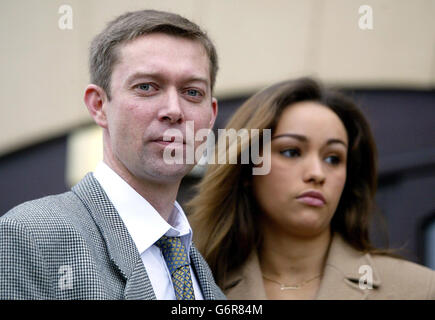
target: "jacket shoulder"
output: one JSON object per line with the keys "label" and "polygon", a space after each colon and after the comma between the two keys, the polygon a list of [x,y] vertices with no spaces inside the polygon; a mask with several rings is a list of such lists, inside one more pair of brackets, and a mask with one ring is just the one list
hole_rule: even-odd
{"label": "jacket shoulder", "polygon": [[[10,233],[15,227],[25,231],[32,236],[35,242],[40,244],[43,251],[49,247],[63,249],[70,247],[71,243],[82,243],[83,245],[94,242],[94,238],[98,233],[97,227],[90,213],[86,207],[78,197],[73,192],[69,191],[61,194],[49,196],[26,202],[15,207],[0,218],[0,225],[3,231],[1,235],[3,237]],[[4,230],[10,230],[7,234]],[[50,254],[54,254],[53,250]]]}
{"label": "jacket shoulder", "polygon": [[115,281],[116,289],[112,289],[110,280],[117,279],[117,275],[109,262],[105,245],[98,228],[85,204],[72,192],[67,192],[62,194],[54,195],[26,202],[12,209],[0,218],[0,276],[0,299],[93,299],[108,298],[113,292],[113,296],[118,296],[118,280]]}
{"label": "jacket shoulder", "polygon": [[0,218],[1,220],[8,219],[12,219],[16,221],[37,223],[41,221],[41,219],[49,219],[55,216],[60,216],[65,215],[66,212],[83,209],[83,205],[74,193],[70,191],[61,194],[53,195],[25,202],[11,209]]}
{"label": "jacket shoulder", "polygon": [[52,195],[23,203],[13,208],[0,218],[0,223],[5,224],[13,222],[22,226],[31,232],[37,235],[37,238],[53,237],[57,235],[67,234],[74,230],[84,234],[88,234],[87,229],[94,224],[93,220],[88,210],[83,202],[79,199],[75,193],[69,191],[61,194]]}

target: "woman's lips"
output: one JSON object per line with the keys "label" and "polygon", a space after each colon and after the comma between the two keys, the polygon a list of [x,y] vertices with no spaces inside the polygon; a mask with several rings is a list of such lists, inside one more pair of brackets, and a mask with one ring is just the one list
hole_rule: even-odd
{"label": "woman's lips", "polygon": [[304,204],[311,206],[317,207],[321,207],[325,205],[326,204],[326,200],[325,199],[321,193],[316,191],[309,191],[303,193],[299,196],[296,199]]}
{"label": "woman's lips", "polygon": [[307,197],[303,197],[297,198],[298,201],[311,206],[320,207],[324,206],[325,204],[323,201],[317,198],[310,197],[306,196]]}

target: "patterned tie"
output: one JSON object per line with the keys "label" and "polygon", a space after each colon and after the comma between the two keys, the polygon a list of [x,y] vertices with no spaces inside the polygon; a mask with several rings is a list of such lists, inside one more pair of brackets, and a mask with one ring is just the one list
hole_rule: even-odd
{"label": "patterned tie", "polygon": [[162,236],[155,244],[160,248],[162,252],[171,275],[177,301],[178,300],[195,300],[194,292],[190,272],[190,268],[185,249],[179,237],[172,237]]}

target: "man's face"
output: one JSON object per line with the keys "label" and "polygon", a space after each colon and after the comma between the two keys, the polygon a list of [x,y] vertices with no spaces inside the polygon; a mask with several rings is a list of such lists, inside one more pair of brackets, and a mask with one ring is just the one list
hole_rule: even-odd
{"label": "man's face", "polygon": [[[186,121],[193,121],[195,130],[212,127],[217,114],[217,101],[211,96],[209,64],[209,60],[205,50],[199,42],[192,40],[159,33],[156,33],[140,37],[120,47],[118,54],[119,59],[113,69],[111,80],[111,101],[106,101],[103,106],[107,119],[107,128],[105,128],[105,158],[109,156],[122,171],[126,169],[137,179],[159,182],[171,182],[178,181],[192,169],[192,164],[166,164],[163,158],[163,150],[171,143],[163,141],[163,133],[169,129],[179,130],[186,138]],[[186,144],[173,143],[168,147],[186,149]],[[198,141],[196,146],[202,143]]]}

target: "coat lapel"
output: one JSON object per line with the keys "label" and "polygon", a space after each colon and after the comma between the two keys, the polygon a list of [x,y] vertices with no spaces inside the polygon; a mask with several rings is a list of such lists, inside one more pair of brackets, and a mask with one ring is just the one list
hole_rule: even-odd
{"label": "coat lapel", "polygon": [[[381,286],[381,280],[377,271],[372,261],[370,254],[365,254],[356,250],[344,241],[340,235],[334,234],[329,251],[321,283],[316,299],[321,300],[350,300],[369,299],[371,294]],[[367,281],[362,281],[360,288],[360,279],[364,280],[364,276],[371,276],[371,290],[369,287]]]}
{"label": "coat lapel", "polygon": [[126,281],[126,285],[124,294],[126,299],[156,299],[153,289],[138,251],[122,220],[100,185],[90,172],[89,172],[72,190],[82,201],[89,211],[99,229],[106,244],[109,256],[112,261],[116,266]]}
{"label": "coat lapel", "polygon": [[143,264],[142,260],[139,255],[139,258],[136,262],[136,264],[131,274],[127,279],[125,290],[125,299],[130,300],[154,300],[156,299],[154,291]]}
{"label": "coat lapel", "polygon": [[191,263],[197,279],[199,283],[202,290],[203,298],[207,300],[225,299],[219,288],[215,284],[213,276],[207,264],[204,259],[196,248],[192,243],[189,253]]}

